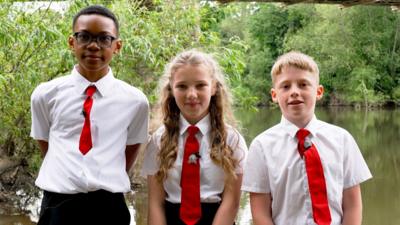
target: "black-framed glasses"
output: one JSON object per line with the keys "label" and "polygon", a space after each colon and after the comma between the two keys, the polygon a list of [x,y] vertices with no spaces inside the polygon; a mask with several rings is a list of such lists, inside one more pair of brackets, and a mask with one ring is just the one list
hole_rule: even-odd
{"label": "black-framed glasses", "polygon": [[91,34],[87,32],[75,32],[73,35],[77,41],[78,44],[81,45],[88,45],[94,41],[98,44],[99,47],[104,48],[110,48],[112,44],[113,41],[117,39],[117,38],[110,35],[104,34],[96,35],[96,36]]}

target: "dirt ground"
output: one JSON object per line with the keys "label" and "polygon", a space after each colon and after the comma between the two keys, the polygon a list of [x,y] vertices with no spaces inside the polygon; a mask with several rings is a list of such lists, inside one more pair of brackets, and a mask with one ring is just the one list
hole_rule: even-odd
{"label": "dirt ground", "polygon": [[38,189],[34,186],[34,175],[28,173],[26,166],[8,159],[0,158],[0,214],[9,215],[18,214],[22,214],[26,213],[26,207],[30,202],[31,198],[37,197],[38,193]]}

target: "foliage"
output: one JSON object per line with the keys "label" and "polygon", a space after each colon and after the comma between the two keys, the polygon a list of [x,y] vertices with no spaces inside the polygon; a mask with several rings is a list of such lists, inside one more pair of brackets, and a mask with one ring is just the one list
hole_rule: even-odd
{"label": "foliage", "polygon": [[393,99],[396,103],[400,105],[400,86],[396,87],[395,87],[392,92]]}
{"label": "foliage", "polygon": [[270,101],[269,91],[271,87],[270,70],[276,58],[280,55],[291,50],[298,50],[310,55],[316,60],[320,68],[321,83],[325,86],[326,96],[324,100],[324,104],[361,104],[365,106],[376,105],[381,105],[388,101],[393,101],[397,92],[393,91],[399,84],[399,59],[400,17],[398,12],[393,11],[388,7],[357,6],[343,9],[333,5],[321,5],[299,4],[288,6],[277,4],[250,3],[246,4],[231,4],[220,7],[225,12],[218,19],[223,42],[233,36],[240,38],[248,46],[245,54],[246,66],[242,77],[244,78],[242,85],[245,89],[250,89],[253,96],[259,97],[262,105]]}
{"label": "foliage", "polygon": [[[208,3],[204,3],[201,12],[201,26],[203,34],[208,34],[207,37],[215,37],[210,41],[216,44],[213,46],[209,46],[214,50],[210,50],[210,52],[215,52],[215,55],[225,73],[227,81],[232,90],[235,105],[245,108],[255,110],[254,106],[255,106],[259,99],[254,93],[252,88],[246,85],[247,81],[245,76],[246,64],[246,53],[249,47],[242,38],[245,34],[240,32],[245,31],[245,22],[241,23],[239,27],[236,22],[234,29],[233,26],[223,28],[224,24],[232,24],[231,19],[237,18],[236,21],[242,19],[247,13],[243,8],[244,4],[239,4],[239,6],[233,4],[222,7]],[[213,40],[217,40],[219,42],[214,42]]]}
{"label": "foliage", "polygon": [[248,40],[254,53],[249,56],[248,71],[256,83],[260,81],[266,84],[263,89],[270,87],[270,80],[260,77],[261,74],[268,74],[273,63],[278,55],[291,50],[298,50],[310,55],[316,60],[320,68],[321,83],[325,86],[327,97],[326,101],[332,104],[361,104],[365,106],[376,105],[381,105],[394,97],[392,89],[399,85],[399,45],[400,17],[398,13],[391,11],[389,7],[382,7],[360,6],[342,9],[335,6],[319,5],[296,5],[283,8],[273,4],[264,4],[250,19],[250,31],[252,39]]}
{"label": "foliage", "polygon": [[23,163],[28,163],[35,148],[29,136],[30,126],[30,122],[29,118],[30,112],[29,102],[30,98],[30,94],[35,86],[41,81],[45,81],[65,72],[71,68],[72,64],[66,44],[60,41],[65,39],[64,33],[69,25],[65,24],[57,23],[52,26],[48,26],[58,20],[60,15],[50,10],[40,10],[33,14],[17,10],[10,4],[3,3],[0,9],[0,18],[2,26],[0,30],[0,44],[2,47],[0,54],[0,113],[1,117],[0,138],[0,153],[4,154]]}
{"label": "foliage", "polygon": [[250,42],[250,48],[248,60],[248,75],[249,81],[247,85],[254,88],[256,92],[256,96],[261,96],[261,101],[266,102],[270,99],[269,94],[269,90],[271,87],[270,71],[275,59],[285,51],[285,42],[288,36],[296,34],[297,31],[303,28],[314,15],[314,7],[299,5],[290,8],[289,10],[276,4],[262,4],[257,8],[256,6],[252,16],[248,19],[249,31],[248,41]]}
{"label": "foliage", "polygon": [[[141,1],[71,1],[67,10],[63,13],[52,11],[47,8],[29,12],[19,10],[10,3],[1,3],[0,12],[0,22],[2,26],[0,30],[0,90],[0,156],[11,157],[31,165],[32,172],[38,169],[38,152],[34,143],[29,136],[30,126],[30,95],[35,87],[40,83],[69,73],[71,69],[76,62],[67,46],[67,39],[71,32],[72,17],[82,8],[90,4],[102,4],[112,9],[118,17],[121,25],[120,30],[120,36],[123,41],[123,52],[113,60],[111,65],[115,76],[143,90],[152,103],[156,98],[155,87],[166,63],[175,55],[182,50],[192,48],[199,48],[212,52],[217,52],[217,58],[221,63],[233,88],[241,86],[235,83],[239,81],[245,66],[243,60],[245,47],[239,40],[235,39],[222,43],[219,35],[214,28],[205,26],[206,20],[202,20],[202,14],[209,15],[215,15],[211,9],[198,10],[202,7],[197,0],[154,1],[149,5]],[[247,96],[239,96],[239,99],[246,99]]]}

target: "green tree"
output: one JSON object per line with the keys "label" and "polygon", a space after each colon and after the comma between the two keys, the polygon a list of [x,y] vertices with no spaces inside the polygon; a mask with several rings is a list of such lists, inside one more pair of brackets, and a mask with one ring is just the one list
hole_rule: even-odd
{"label": "green tree", "polygon": [[315,13],[314,7],[309,5],[298,5],[291,7],[282,7],[277,4],[260,4],[253,7],[253,13],[249,18],[249,37],[246,39],[250,44],[248,55],[247,67],[248,73],[247,77],[248,81],[247,85],[253,87],[257,96],[261,96],[262,103],[268,102],[270,99],[269,90],[271,87],[270,71],[273,64],[277,57],[285,51],[284,45],[288,36],[295,34],[305,26],[306,26]]}
{"label": "green tree", "polygon": [[[47,8],[29,12],[19,9],[11,3],[1,3],[0,12],[0,43],[2,47],[0,53],[0,158],[9,158],[22,164],[31,166],[31,170],[35,172],[38,168],[40,162],[38,152],[35,143],[29,136],[30,128],[30,96],[33,90],[38,84],[69,73],[71,69],[76,62],[67,45],[67,37],[71,35],[72,19],[73,15],[82,8],[90,4],[102,4],[113,10],[118,17],[121,25],[120,34],[124,46],[121,54],[114,59],[111,65],[116,76],[141,89],[146,93],[151,102],[155,101],[157,95],[155,87],[166,63],[175,55],[182,50],[192,48],[201,48],[211,52],[216,52],[217,57],[226,70],[229,80],[233,81],[240,76],[245,64],[242,61],[244,45],[236,39],[221,45],[220,36],[208,29],[203,28],[201,5],[197,0],[153,1],[151,5],[140,1],[121,0],[123,1],[72,1],[65,12],[56,12]],[[245,95],[238,98],[245,99]]]}
{"label": "green tree", "polygon": [[331,104],[361,104],[365,106],[380,105],[389,99],[393,88],[399,84],[396,80],[398,67],[392,63],[398,54],[398,41],[395,37],[398,24],[397,19],[398,15],[386,7],[380,7],[360,6],[343,9],[333,6],[316,6],[316,15],[305,27],[295,34],[289,35],[284,45],[286,50],[297,49],[309,54],[315,58],[320,65],[321,82],[325,87]]}

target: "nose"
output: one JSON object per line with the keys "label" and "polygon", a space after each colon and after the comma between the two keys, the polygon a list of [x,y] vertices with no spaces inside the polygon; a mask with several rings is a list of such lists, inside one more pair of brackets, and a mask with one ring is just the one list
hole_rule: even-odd
{"label": "nose", "polygon": [[290,89],[290,96],[295,97],[299,95],[300,90],[296,85],[292,85]]}
{"label": "nose", "polygon": [[194,87],[190,87],[189,89],[188,87],[187,94],[187,98],[189,99],[193,99],[197,97],[197,93],[195,88]]}
{"label": "nose", "polygon": [[93,38],[89,44],[87,46],[88,49],[96,49],[94,50],[100,49],[100,47],[98,43],[96,38]]}

